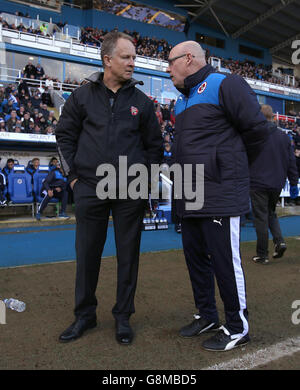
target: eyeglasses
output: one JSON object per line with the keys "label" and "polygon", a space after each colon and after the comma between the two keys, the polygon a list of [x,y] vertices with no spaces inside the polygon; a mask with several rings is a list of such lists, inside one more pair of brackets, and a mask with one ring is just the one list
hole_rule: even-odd
{"label": "eyeglasses", "polygon": [[[189,53],[184,53],[186,54],[179,55],[172,58],[170,58],[167,60],[169,65],[169,66],[173,64],[174,62],[174,61],[187,55]],[[192,57],[195,57],[193,54]]]}

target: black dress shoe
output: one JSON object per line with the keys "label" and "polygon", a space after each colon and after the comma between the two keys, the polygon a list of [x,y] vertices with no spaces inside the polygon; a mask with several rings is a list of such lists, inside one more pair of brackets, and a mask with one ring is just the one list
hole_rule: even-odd
{"label": "black dress shoe", "polygon": [[132,343],[133,339],[133,333],[132,329],[129,324],[129,320],[116,320],[116,339],[119,344],[124,345],[128,345]]}
{"label": "black dress shoe", "polygon": [[65,330],[59,337],[59,341],[62,342],[67,342],[75,340],[81,337],[86,330],[91,329],[97,326],[97,322],[95,318],[87,320],[88,319],[79,319],[72,323],[70,327]]}

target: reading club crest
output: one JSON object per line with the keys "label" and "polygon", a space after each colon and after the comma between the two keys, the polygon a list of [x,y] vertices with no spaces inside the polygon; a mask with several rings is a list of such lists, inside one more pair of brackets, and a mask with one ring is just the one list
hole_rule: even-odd
{"label": "reading club crest", "polygon": [[131,106],[131,113],[134,117],[135,116],[138,114],[138,108],[137,108],[133,106]]}
{"label": "reading club crest", "polygon": [[198,95],[199,94],[203,93],[206,88],[207,84],[207,82],[202,83],[199,87],[197,93],[198,91]]}

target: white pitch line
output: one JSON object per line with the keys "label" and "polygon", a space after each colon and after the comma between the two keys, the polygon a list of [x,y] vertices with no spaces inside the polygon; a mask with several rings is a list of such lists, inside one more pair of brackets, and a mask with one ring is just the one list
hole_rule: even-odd
{"label": "white pitch line", "polygon": [[233,359],[223,363],[218,364],[202,369],[203,370],[248,370],[271,362],[276,360],[293,354],[300,351],[300,336],[295,338],[290,338],[284,341],[263,349],[261,349],[255,352],[246,354],[242,357]]}

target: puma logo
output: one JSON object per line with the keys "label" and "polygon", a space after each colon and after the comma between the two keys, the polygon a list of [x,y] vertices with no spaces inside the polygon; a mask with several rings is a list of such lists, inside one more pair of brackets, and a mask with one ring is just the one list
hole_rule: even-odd
{"label": "puma logo", "polygon": [[222,226],[222,222],[221,224],[222,218],[218,219],[220,220],[214,219],[213,218],[213,222],[219,224],[221,226]]}

